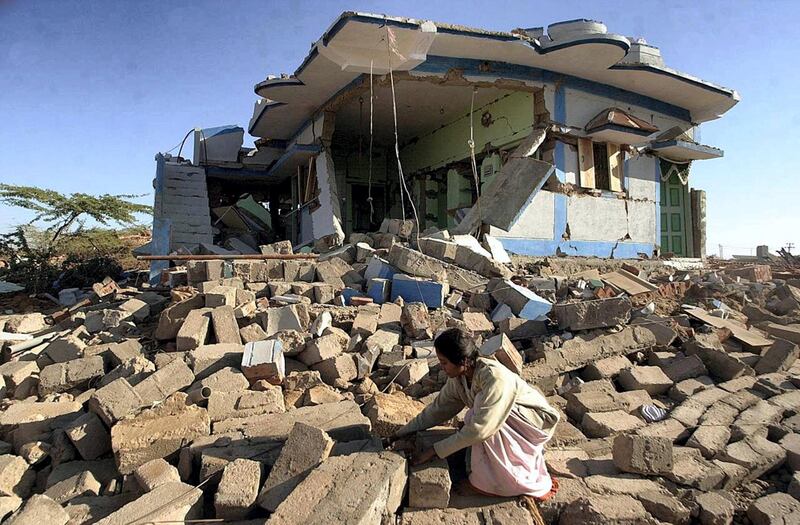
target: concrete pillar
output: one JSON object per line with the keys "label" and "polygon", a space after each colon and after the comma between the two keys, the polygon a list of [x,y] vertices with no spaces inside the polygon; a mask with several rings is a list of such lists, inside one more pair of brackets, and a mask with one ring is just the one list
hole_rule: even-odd
{"label": "concrete pillar", "polygon": [[702,190],[691,189],[690,193],[691,197],[692,224],[693,244],[692,248],[694,257],[706,258],[706,192]]}

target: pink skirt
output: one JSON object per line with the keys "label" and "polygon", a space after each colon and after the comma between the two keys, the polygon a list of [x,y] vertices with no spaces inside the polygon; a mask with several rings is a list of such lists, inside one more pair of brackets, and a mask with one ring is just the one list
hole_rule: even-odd
{"label": "pink skirt", "polygon": [[[546,495],[552,489],[552,481],[546,467],[543,455],[543,446],[549,438],[545,433],[531,425],[515,405],[505,422],[495,434],[483,442],[472,446],[471,450],[469,482],[477,489],[487,493],[505,497],[524,495],[539,497]],[[469,421],[472,416],[472,410],[468,410],[464,421]]]}

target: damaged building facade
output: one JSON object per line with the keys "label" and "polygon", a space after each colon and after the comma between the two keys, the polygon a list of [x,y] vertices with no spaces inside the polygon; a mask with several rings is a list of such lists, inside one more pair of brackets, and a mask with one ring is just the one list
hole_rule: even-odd
{"label": "damaged building facade", "polygon": [[446,229],[453,233],[490,232],[511,253],[537,256],[558,254],[623,258],[669,253],[679,257],[703,257],[705,250],[705,193],[688,187],[692,161],[722,157],[722,150],[699,143],[699,125],[720,117],[740,100],[736,92],[666,67],[657,47],[609,32],[600,21],[577,20],[505,33],[381,15],[343,13],[318,40],[293,75],[268,78],[254,87],[259,98],[246,131],[255,138],[255,148],[242,148],[245,129],[234,126],[194,131],[194,161],[158,154],[152,254],[213,243],[243,253],[280,238],[323,251],[342,244],[352,233],[378,230],[384,218],[418,219],[420,231]]}

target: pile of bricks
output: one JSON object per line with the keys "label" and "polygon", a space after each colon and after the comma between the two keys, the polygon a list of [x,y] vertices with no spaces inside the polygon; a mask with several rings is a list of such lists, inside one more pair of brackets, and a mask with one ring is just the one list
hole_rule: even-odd
{"label": "pile of bricks", "polygon": [[[592,271],[560,276],[507,263],[495,243],[442,234],[413,239],[413,224],[397,220],[375,235],[354,235],[350,244],[311,260],[197,260],[164,272],[170,288],[118,288],[54,317],[36,313],[0,316],[4,360],[0,368],[0,518],[12,523],[141,523],[211,519],[281,524],[320,523],[484,523],[533,523],[530,513],[515,500],[465,494],[458,486],[464,475],[457,461],[437,460],[414,468],[388,438],[432,401],[446,380],[432,343],[438,333],[454,326],[471,332],[483,356],[497,359],[543,392],[564,415],[544,453],[548,468],[560,481],[559,493],[539,506],[547,523],[789,523],[800,518],[800,366],[796,361],[800,339],[800,281],[762,279],[763,271],[733,276],[701,269],[684,275],[666,268],[647,291],[636,294],[619,287],[619,277]],[[420,450],[456,431],[464,412],[445,425],[416,435],[411,445]],[[668,285],[672,302],[677,291],[697,308],[661,312],[659,285]],[[267,253],[285,253],[292,248],[283,243],[262,248]]]}

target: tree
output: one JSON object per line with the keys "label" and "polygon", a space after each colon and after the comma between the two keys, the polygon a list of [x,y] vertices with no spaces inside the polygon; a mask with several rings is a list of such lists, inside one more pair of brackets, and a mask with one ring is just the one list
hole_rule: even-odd
{"label": "tree", "polygon": [[83,216],[93,219],[105,226],[114,223],[130,226],[136,223],[135,217],[137,213],[151,213],[153,209],[149,206],[130,202],[126,199],[141,197],[141,195],[107,195],[94,196],[83,193],[64,195],[55,191],[28,186],[0,184],[0,202],[32,211],[38,214],[30,223],[41,221],[50,225],[47,229],[53,234],[48,244],[54,247],[60,236],[64,233]]}
{"label": "tree", "polygon": [[[84,222],[90,219],[104,226],[116,225],[131,226],[136,224],[136,214],[152,212],[151,206],[134,203],[127,200],[140,196],[136,195],[107,195],[94,196],[83,193],[64,194],[51,190],[27,186],[0,184],[0,203],[32,211],[37,215],[27,224],[17,226],[13,232],[0,237],[0,255],[9,258],[9,269],[4,277],[24,285],[30,291],[37,292],[51,288],[54,279],[67,270],[64,266],[77,266],[82,269],[85,262],[92,266],[91,259],[67,254],[65,265],[59,268],[60,247],[66,239],[73,240],[78,237],[87,237],[91,244],[91,236],[98,234],[98,229],[84,229]],[[96,258],[110,262],[107,254],[100,254]],[[43,227],[35,227],[37,222]]]}

